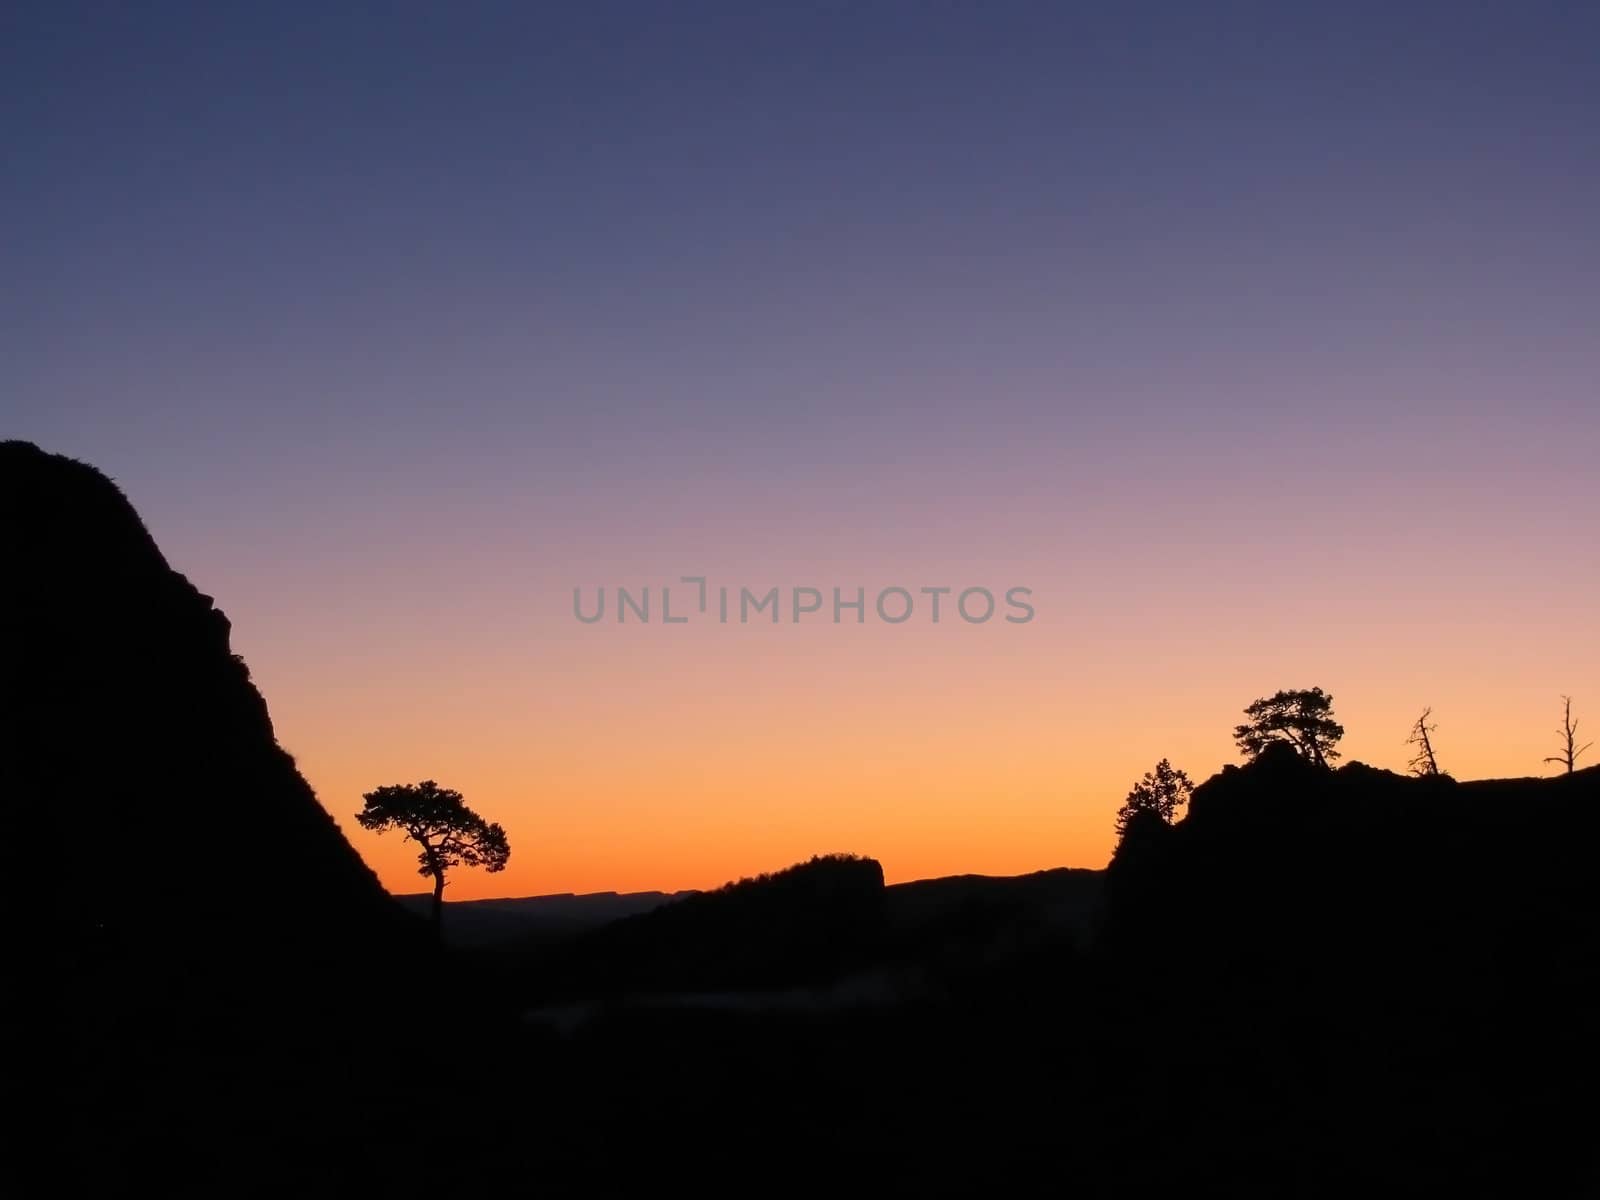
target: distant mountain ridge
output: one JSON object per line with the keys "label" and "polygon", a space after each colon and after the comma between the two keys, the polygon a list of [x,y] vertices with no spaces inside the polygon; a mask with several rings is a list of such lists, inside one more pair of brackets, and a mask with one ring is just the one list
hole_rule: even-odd
{"label": "distant mountain ridge", "polygon": [[[1104,870],[1088,868],[1055,868],[1013,876],[962,874],[885,885],[885,909],[892,927],[910,931],[963,910],[1008,908],[1052,924],[1073,926],[1086,936],[1099,916],[1099,885]],[[443,930],[447,943],[464,948],[483,948],[519,941],[527,945],[572,937],[706,893],[698,888],[675,891],[564,893],[445,902]],[[425,917],[431,904],[430,892],[395,894],[394,899],[409,911]]]}
{"label": "distant mountain ridge", "polygon": [[[451,944],[464,947],[480,947],[517,938],[569,936],[614,921],[645,912],[698,893],[692,890],[673,892],[650,891],[636,892],[557,893],[523,897],[445,902],[442,925],[445,938]],[[431,893],[407,893],[394,896],[401,905],[420,916],[426,916],[432,903]]]}

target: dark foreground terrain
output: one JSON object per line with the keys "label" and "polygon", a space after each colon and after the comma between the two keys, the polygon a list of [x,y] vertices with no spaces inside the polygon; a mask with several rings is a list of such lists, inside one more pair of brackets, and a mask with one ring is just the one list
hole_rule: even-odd
{"label": "dark foreground terrain", "polygon": [[1595,1192],[1596,819],[1600,773],[1474,783],[1400,777],[1356,764],[1332,772],[1277,753],[1203,783],[1182,823],[1136,825],[1107,872],[1051,872],[1017,881],[942,881],[887,890],[875,861],[838,856],[561,935],[441,951],[417,918],[382,892],[275,741],[266,709],[210,600],[169,568],[123,496],[98,472],[19,443],[0,443],[0,529],[4,530],[5,791],[17,823],[13,844],[50,848],[42,939],[25,943],[17,977],[30,1014],[17,1028],[11,1087],[25,1114],[15,1162],[64,1195],[82,1190],[424,1194],[600,1194],[684,1186],[700,1193],[1021,1190],[1097,1195],[1345,1195],[1361,1191],[1577,1196]]}

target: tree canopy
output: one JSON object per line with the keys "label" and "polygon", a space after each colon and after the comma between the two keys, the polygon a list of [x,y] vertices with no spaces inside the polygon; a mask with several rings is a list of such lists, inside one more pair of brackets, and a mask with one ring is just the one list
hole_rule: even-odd
{"label": "tree canopy", "polygon": [[380,833],[397,828],[419,845],[419,874],[434,878],[433,921],[439,924],[447,871],[458,866],[481,867],[493,874],[505,868],[511,852],[503,826],[489,822],[467,807],[460,791],[441,787],[433,779],[414,784],[383,786],[363,795],[364,807],[355,817],[361,827]]}
{"label": "tree canopy", "polygon": [[1165,757],[1131,789],[1116,817],[1116,832],[1121,838],[1140,813],[1150,813],[1169,825],[1175,818],[1178,809],[1187,803],[1193,791],[1193,785],[1186,773],[1173,767]]}
{"label": "tree canopy", "polygon": [[1249,720],[1235,728],[1235,740],[1241,751],[1254,761],[1274,742],[1286,742],[1303,757],[1319,766],[1327,766],[1340,755],[1335,746],[1346,731],[1333,717],[1331,696],[1319,687],[1309,689],[1281,690],[1269,697],[1256,700],[1244,710]]}

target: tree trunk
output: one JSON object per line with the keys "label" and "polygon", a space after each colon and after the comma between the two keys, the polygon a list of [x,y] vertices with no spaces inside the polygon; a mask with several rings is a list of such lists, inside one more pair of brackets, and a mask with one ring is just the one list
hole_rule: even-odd
{"label": "tree trunk", "polygon": [[442,915],[443,893],[445,885],[445,877],[443,871],[437,871],[435,875],[435,882],[431,912],[431,919],[436,939],[442,942]]}

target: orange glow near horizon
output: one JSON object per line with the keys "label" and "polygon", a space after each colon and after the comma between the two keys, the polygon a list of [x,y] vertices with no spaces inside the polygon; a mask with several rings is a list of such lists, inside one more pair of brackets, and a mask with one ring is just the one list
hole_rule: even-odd
{"label": "orange glow near horizon", "polygon": [[[1600,643],[1592,628],[1600,560],[1574,551],[1571,533],[1593,524],[1592,473],[1577,439],[1525,422],[1429,428],[1425,462],[1401,422],[1408,377],[1379,439],[1368,416],[1307,385],[1296,407],[1263,408],[1248,432],[1195,409],[1169,417],[1160,442],[1084,425],[1053,429],[1036,409],[970,409],[958,388],[905,423],[830,438],[808,462],[716,444],[635,458],[586,454],[534,471],[482,447],[399,483],[380,456],[303,495],[292,471],[223,492],[120,477],[172,564],[219,601],[286,747],[341,827],[391,891],[421,891],[413,846],[358,830],[352,817],[372,787],[435,778],[508,830],[513,857],[503,874],[457,871],[450,898],[708,887],[834,850],[877,857],[890,880],[1105,864],[1115,811],[1131,784],[1165,756],[1199,782],[1237,757],[1230,734],[1249,701],[1283,687],[1323,686],[1346,728],[1343,758],[1403,770],[1410,722],[1431,705],[1442,765],[1459,778],[1542,774],[1565,692],[1588,729],[1600,724]],[[832,623],[830,612],[778,624],[660,623],[660,587],[703,574],[714,587],[918,588],[1030,587],[1037,616],[1028,624],[943,621]],[[653,588],[652,623],[583,625],[572,616],[573,588]],[[674,608],[685,614],[692,590],[679,583]]]}
{"label": "orange glow near horizon", "polygon": [[[534,5],[384,6],[384,20],[279,18],[276,6],[204,5],[204,20],[73,20],[40,3],[38,20],[6,17],[8,298],[0,373],[0,432],[94,465],[120,486],[170,563],[224,610],[285,748],[387,888],[422,891],[412,845],[355,826],[363,792],[432,777],[509,831],[508,870],[455,873],[450,898],[707,887],[835,850],[877,857],[890,880],[1106,863],[1116,808],[1163,756],[1199,782],[1238,758],[1231,735],[1246,704],[1281,688],[1324,687],[1347,731],[1342,759],[1404,771],[1408,727],[1431,706],[1442,765],[1458,778],[1545,774],[1565,693],[1588,735],[1600,729],[1600,471],[1600,203],[1594,5],[1472,6],[1472,14],[1285,3],[1215,21],[1200,6],[718,5],[690,23],[669,5],[563,6],[556,21]],[[1032,588],[1035,621],[855,623],[661,624],[660,590],[688,574],[731,589],[860,588]],[[649,625],[576,621],[572,591],[652,589]]]}
{"label": "orange glow near horizon", "polygon": [[[520,645],[496,621],[462,622],[453,638],[413,642],[403,659],[380,652],[372,634],[333,620],[326,633],[343,651],[287,638],[262,654],[249,620],[236,620],[235,637],[272,709],[278,735],[353,843],[392,892],[424,891],[411,844],[359,830],[352,818],[366,789],[429,777],[461,790],[474,810],[507,826],[514,854],[503,874],[457,870],[446,898],[703,888],[833,851],[877,857],[891,882],[958,873],[1011,874],[1058,866],[1102,867],[1112,848],[1112,815],[1133,780],[1165,756],[1199,782],[1237,757],[1230,734],[1244,704],[1281,686],[1324,686],[1347,729],[1343,758],[1404,771],[1407,727],[1424,705],[1433,705],[1441,762],[1460,779],[1545,773],[1562,689],[1600,676],[1593,652],[1575,664],[1556,596],[1552,623],[1497,652],[1488,622],[1507,597],[1462,606],[1450,617],[1425,617],[1404,577],[1378,590],[1354,582],[1290,613],[1266,602],[1250,609],[1192,602],[1161,609],[1094,594],[1060,576],[1031,579],[1040,616],[1029,626],[985,625],[581,626],[566,613],[571,588],[547,592]],[[984,580],[1001,590],[1026,570]]]}

